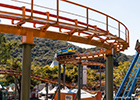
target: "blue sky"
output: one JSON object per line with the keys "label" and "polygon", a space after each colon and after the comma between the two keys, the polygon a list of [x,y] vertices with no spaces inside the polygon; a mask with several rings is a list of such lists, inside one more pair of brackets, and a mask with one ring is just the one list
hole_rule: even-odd
{"label": "blue sky", "polygon": [[[136,42],[136,40],[140,38],[140,31],[139,33],[140,25],[140,5],[140,0],[69,0],[87,6],[102,12],[107,14],[117,19],[123,23],[128,27],[130,35],[130,47],[122,53],[124,53],[128,55],[134,55],[136,51],[134,50]],[[46,6],[55,7],[55,0],[35,0],[35,3],[41,5]],[[18,4],[10,0],[1,0],[0,3],[9,3],[13,5]],[[63,9],[66,9],[73,10],[79,13],[80,14],[84,12],[79,12],[79,10],[71,8],[67,8],[67,6],[63,4],[60,6],[63,6]],[[30,0],[23,0],[26,2],[30,2]],[[6,20],[2,20],[2,23],[6,22],[4,21]],[[19,6],[22,6],[22,4],[19,4]],[[80,46],[85,47],[85,46],[81,45]],[[86,47],[90,47],[88,46],[86,46]],[[79,44],[77,45],[79,46]],[[39,9],[40,11],[40,8]]]}

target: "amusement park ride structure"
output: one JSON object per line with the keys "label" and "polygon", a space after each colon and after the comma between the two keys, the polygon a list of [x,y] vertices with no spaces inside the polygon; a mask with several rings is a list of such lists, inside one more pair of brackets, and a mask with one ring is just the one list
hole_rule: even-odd
{"label": "amusement park ride structure", "polygon": [[[58,81],[56,78],[56,80],[43,77],[32,74],[31,73],[31,78],[37,80],[42,81],[48,83],[50,83],[58,85]],[[22,72],[21,71],[11,70],[0,69],[0,74],[11,75],[15,75],[13,76],[17,77],[22,75]],[[81,88],[86,89],[87,89],[91,90],[93,88],[97,88],[97,86],[99,83],[98,81],[97,84],[92,86],[84,86]],[[65,87],[66,86],[71,89],[74,88],[78,88],[77,85],[73,85],[69,83],[65,83]],[[63,82],[61,82],[61,86],[64,86]],[[100,85],[99,84],[99,86],[100,86]]]}
{"label": "amusement park ride structure", "polygon": [[[27,40],[26,43],[33,43],[33,37],[47,38],[60,40],[69,41],[87,44],[94,45],[100,47],[108,49],[106,50],[114,48],[114,52],[116,53],[122,51],[123,51],[128,48],[129,44],[129,32],[127,28],[124,24],[112,17],[101,12],[95,10],[91,8],[65,0],[61,0],[70,3],[74,5],[79,6],[87,10],[87,17],[86,15],[87,21],[88,22],[84,23],[80,21],[67,18],[60,16],[59,15],[59,0],[57,0],[57,13],[58,14],[54,15],[48,12],[44,12],[33,10],[33,1],[31,4],[31,9],[28,9],[24,7],[20,7],[4,4],[0,3],[0,7],[2,7],[17,10],[22,12],[22,14],[13,12],[1,11],[0,12],[0,17],[6,19],[11,19],[11,23],[14,25],[8,25],[0,24],[0,30],[2,33],[6,33],[19,35],[26,36]],[[106,18],[106,29],[102,29],[95,25],[90,25],[89,22],[90,21],[89,19],[88,12],[91,11],[92,11],[100,14],[105,16]],[[117,22],[118,23],[117,32],[118,30],[118,35],[113,35],[113,34],[109,32],[109,24],[108,20],[111,19]],[[28,22],[33,23],[33,28],[23,27],[22,26],[22,25],[27,23]],[[55,31],[50,31],[46,30],[50,27],[55,27],[59,29],[59,32]],[[124,28],[125,38],[122,38],[121,36],[121,32],[123,31],[120,30],[121,24]],[[47,17],[45,18],[44,18],[33,16],[33,14],[37,14],[42,15]],[[37,24],[44,25],[41,27],[36,27]],[[63,32],[62,29],[70,30],[67,32]],[[30,15],[26,15],[26,12],[30,12],[32,14]],[[56,18],[56,20],[51,20],[51,17]],[[63,20],[68,22],[66,23],[65,21],[65,23],[58,20]],[[14,21],[19,21],[18,23],[14,23]],[[78,35],[75,35],[76,32],[78,32]],[[72,22],[74,24],[68,24]]]}
{"label": "amusement park ride structure", "polygon": [[[90,65],[85,63],[87,62],[85,61],[92,60],[98,58],[102,58],[106,59],[106,55],[105,57],[106,53],[106,50],[104,49],[102,49],[100,50],[88,53],[78,54],[66,55],[62,55],[61,57],[61,55],[56,58],[57,60],[58,61],[62,63],[65,63],[74,64],[75,62],[80,60],[84,62],[82,62],[84,66],[84,63],[86,65]],[[93,62],[94,64],[96,63],[94,62]],[[88,63],[90,63],[89,61]]]}
{"label": "amusement park ride structure", "polygon": [[[63,67],[65,67],[65,64],[71,64],[78,65],[76,64],[80,61],[78,60],[81,60],[81,64],[82,66],[84,65],[99,66],[100,68],[101,69],[101,67],[105,67],[105,64],[104,63],[96,62],[90,62],[87,60],[92,60],[97,58],[101,58],[105,57],[105,53],[106,51],[104,48],[103,50],[99,50],[94,52],[82,54],[67,55],[63,55],[59,56],[56,58],[59,62],[59,63],[63,63],[64,64]],[[31,78],[37,80],[43,81],[47,83],[46,84],[50,83],[55,84],[59,84],[58,81],[58,80],[51,79],[43,77],[38,76],[33,74],[31,74]],[[22,75],[21,71],[12,70],[8,70],[0,69],[0,74],[14,75],[15,77],[20,76]],[[101,73],[100,74],[100,81],[97,81],[96,84],[91,85],[93,86],[85,86],[81,85],[82,90],[83,89],[87,89],[92,90],[94,88],[100,87],[100,90],[102,85],[101,84],[105,85],[104,82],[101,82]],[[70,83],[66,83],[65,80],[65,70],[63,70],[63,82],[61,81],[60,85],[64,87],[66,86],[70,88],[78,88],[78,85],[77,84],[73,85]],[[48,95],[47,93],[49,92],[46,92],[46,95]],[[55,96],[54,94],[53,98]],[[57,88],[57,90],[56,93],[58,90]],[[100,73],[101,71],[100,69]],[[48,99],[47,97],[46,99]]]}
{"label": "amusement park ride structure", "polygon": [[[21,7],[14,5],[12,5],[0,3],[0,7],[8,10],[6,10],[6,11],[2,9],[0,11],[0,18],[11,20],[11,24],[9,25],[5,23],[4,24],[0,24],[0,32],[9,34],[22,35],[23,37],[22,43],[23,51],[23,56],[22,77],[21,98],[21,100],[28,100],[29,98],[30,75],[31,57],[31,48],[34,46],[33,41],[33,37],[47,38],[52,39],[67,41],[82,43],[100,47],[106,49],[106,68],[106,99],[108,100],[112,100],[113,98],[113,55],[114,53],[118,53],[125,50],[129,47],[129,31],[127,27],[121,22],[114,18],[106,14],[91,8],[66,0],[56,0],[56,14],[51,14],[51,12],[47,12],[35,10],[33,9],[35,5],[34,4],[33,0],[31,0],[30,7],[31,5],[31,9],[25,7],[25,6]],[[86,23],[82,20],[76,19],[60,16],[61,11],[60,8],[60,4],[61,2],[65,2],[76,7],[80,7],[86,11],[86,16],[84,16]],[[86,55],[78,55],[74,58],[75,55],[71,56],[63,57],[57,57],[58,61],[60,61],[59,66],[59,73],[60,75],[61,63],[65,63],[64,61],[68,59],[68,60],[72,59],[77,59],[78,61],[78,68],[82,67],[81,66],[81,60],[84,59],[84,60],[94,58],[94,56],[90,53]],[[93,20],[97,20],[92,18],[90,15],[91,12],[97,13],[105,18],[105,22],[99,21],[96,22],[101,22],[106,27],[104,28],[100,28],[100,26],[94,25],[92,25],[90,21]],[[117,27],[115,27],[115,33],[114,31],[110,31],[110,28],[114,28],[109,21],[112,20],[117,23]],[[58,84],[59,82],[58,100],[60,100],[60,76]],[[80,85],[78,85],[78,100],[80,100]],[[60,31],[52,30],[47,30],[51,27],[55,28]],[[29,27],[26,23],[32,23],[34,27]],[[78,79],[78,83],[80,84],[80,79]],[[45,16],[46,18],[42,17],[40,16]],[[98,54],[98,58],[100,54],[101,53]],[[40,25],[40,27],[36,26]],[[122,34],[124,35],[122,38]],[[68,12],[71,13],[72,15],[72,12]]]}

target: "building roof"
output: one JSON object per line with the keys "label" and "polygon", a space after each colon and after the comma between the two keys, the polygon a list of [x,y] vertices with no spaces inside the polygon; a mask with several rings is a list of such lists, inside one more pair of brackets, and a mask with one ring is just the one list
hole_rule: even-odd
{"label": "building roof", "polygon": [[[97,94],[98,93],[92,94],[87,92],[81,89],[81,98],[91,98],[96,96]],[[78,90],[79,89],[61,89],[61,93],[75,93],[76,94]]]}

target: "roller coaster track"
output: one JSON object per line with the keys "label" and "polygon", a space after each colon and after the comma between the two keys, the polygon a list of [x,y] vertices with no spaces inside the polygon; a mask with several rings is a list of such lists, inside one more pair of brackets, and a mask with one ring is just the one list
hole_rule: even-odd
{"label": "roller coaster track", "polygon": [[[2,9],[0,9],[0,18],[7,19],[11,20],[11,24],[0,24],[0,31],[1,33],[5,33],[19,35],[26,36],[26,43],[33,43],[33,37],[47,38],[52,39],[68,41],[82,43],[96,46],[104,48],[108,50],[112,50],[113,47],[115,53],[122,51],[123,51],[129,47],[129,31],[127,27],[121,22],[114,18],[108,15],[96,10],[76,3],[66,0],[56,0],[56,5],[57,3],[56,10],[56,15],[49,12],[38,11],[33,9],[34,4],[31,1],[31,9],[25,8],[24,6],[20,7],[16,5],[12,5],[0,3],[0,7],[10,10],[5,11]],[[84,21],[78,19],[68,18],[69,16],[66,17],[60,16],[60,7],[59,7],[61,2],[65,2],[72,5],[80,7],[86,10],[86,14],[85,18],[86,22],[82,22]],[[105,21],[101,23],[105,23],[103,25],[107,28],[102,29],[96,25],[91,25],[90,22],[92,18],[89,18],[92,16],[89,16],[90,12],[93,12],[98,14],[105,17]],[[113,27],[110,25],[109,20],[113,20],[114,21],[118,24],[117,27],[113,28],[117,31],[112,33],[109,29]],[[51,27],[53,27],[58,29],[60,31],[54,31],[56,30],[50,31],[47,29]],[[33,25],[29,27],[26,23],[32,23]],[[42,17],[39,16],[46,16],[46,18]],[[42,25],[38,28],[37,25]],[[124,37],[121,37],[123,33]],[[71,13],[72,15],[72,12],[68,12]],[[123,29],[123,30],[120,29],[124,28]]]}
{"label": "roller coaster track", "polygon": [[[90,61],[86,62],[87,61],[83,62],[82,60],[81,64],[82,62],[82,66],[85,65],[94,66],[105,67],[105,64],[98,62],[88,62]],[[69,61],[64,63],[69,64],[77,65],[78,61]]]}
{"label": "roller coaster track", "polygon": [[91,60],[99,58],[103,58],[106,59],[106,56],[105,56],[107,52],[106,49],[100,49],[102,50],[93,51],[95,52],[85,53],[77,54],[69,55],[65,55],[59,56],[56,58],[58,62],[59,60],[60,63],[73,64],[77,64],[77,63],[80,59],[82,61],[82,65],[89,65],[100,66],[105,67],[103,63],[95,62],[90,62],[85,60]]}
{"label": "roller coaster track", "polygon": [[[46,78],[35,75],[31,74],[31,78],[36,80],[43,81],[47,83],[58,84],[58,80],[54,80],[49,78]],[[21,74],[22,76],[21,71],[12,70],[8,70],[0,69],[0,74],[11,75],[17,76],[21,76]],[[92,86],[87,87],[89,86],[86,87],[85,86],[82,88],[87,89],[91,89],[95,87],[95,88],[99,87],[99,82],[96,82],[98,83]],[[73,85],[70,83],[65,83],[65,87],[66,86],[70,88],[77,88],[77,85]],[[62,87],[63,86],[63,82],[61,82]],[[103,82],[102,84],[104,84]]]}

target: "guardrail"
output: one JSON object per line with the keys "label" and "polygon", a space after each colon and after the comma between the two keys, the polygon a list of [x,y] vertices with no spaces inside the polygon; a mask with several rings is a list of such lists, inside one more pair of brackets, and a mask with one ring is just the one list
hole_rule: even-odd
{"label": "guardrail", "polygon": [[[129,47],[129,31],[128,29],[123,23],[116,19],[106,14],[96,10],[89,7],[84,6],[80,4],[76,3],[66,0],[56,0],[56,9],[56,14],[52,14],[49,12],[44,12],[32,9],[35,7],[34,6],[40,7],[44,7],[39,5],[33,4],[33,0],[31,0],[31,3],[16,0],[12,0],[12,1],[16,1],[20,3],[23,3],[30,4],[31,8],[31,9],[25,8],[24,6],[22,7],[15,6],[6,4],[0,3],[0,7],[8,8],[10,9],[17,10],[19,10],[16,12],[12,12],[4,11],[0,10],[0,16],[1,18],[10,19],[12,20],[12,24],[16,25],[19,27],[28,22],[31,23],[33,23],[33,27],[36,28],[40,28],[40,33],[45,31],[50,27],[58,28],[59,30],[59,32],[67,34],[68,37],[65,37],[68,39],[63,39],[60,37],[54,38],[50,37],[53,39],[58,39],[68,41],[83,43],[97,46],[102,47],[108,49],[115,48],[115,52],[118,52],[123,51]],[[80,7],[86,11],[86,15],[74,14],[76,13],[60,10],[61,4],[60,6],[61,1],[65,2],[71,5],[75,5],[76,7]],[[66,13],[70,15],[77,16],[83,18],[84,18],[85,22],[82,20],[78,19],[68,18],[70,16],[66,16],[66,17],[60,15],[60,13]],[[105,18],[105,21],[96,19],[90,15],[93,11],[96,15],[96,13]],[[113,26],[113,24],[109,22],[111,21],[110,20],[115,21],[113,22],[117,23],[117,27]],[[76,39],[72,40],[73,35],[74,36],[77,36],[79,39],[79,40]],[[41,37],[38,35],[33,35],[36,37]],[[37,25],[42,25],[44,26],[37,27]],[[80,40],[82,39],[86,39],[86,41],[84,41]],[[97,24],[97,25],[94,23],[91,22],[93,21],[97,23]],[[103,25],[104,27],[105,25],[105,28],[101,28],[101,27]],[[16,20],[20,22],[18,22],[16,24]],[[114,31],[110,30],[112,29],[116,30]],[[83,37],[80,39],[79,37],[79,36]],[[67,31],[62,31],[64,30],[69,30]],[[49,9],[51,8],[45,7]],[[51,10],[55,10],[55,9],[51,9]],[[19,13],[18,11],[20,11],[22,11]],[[102,25],[100,26],[98,23]],[[46,18],[43,17],[46,16]],[[74,34],[77,33],[79,34]],[[92,40],[92,44],[91,42]]]}

